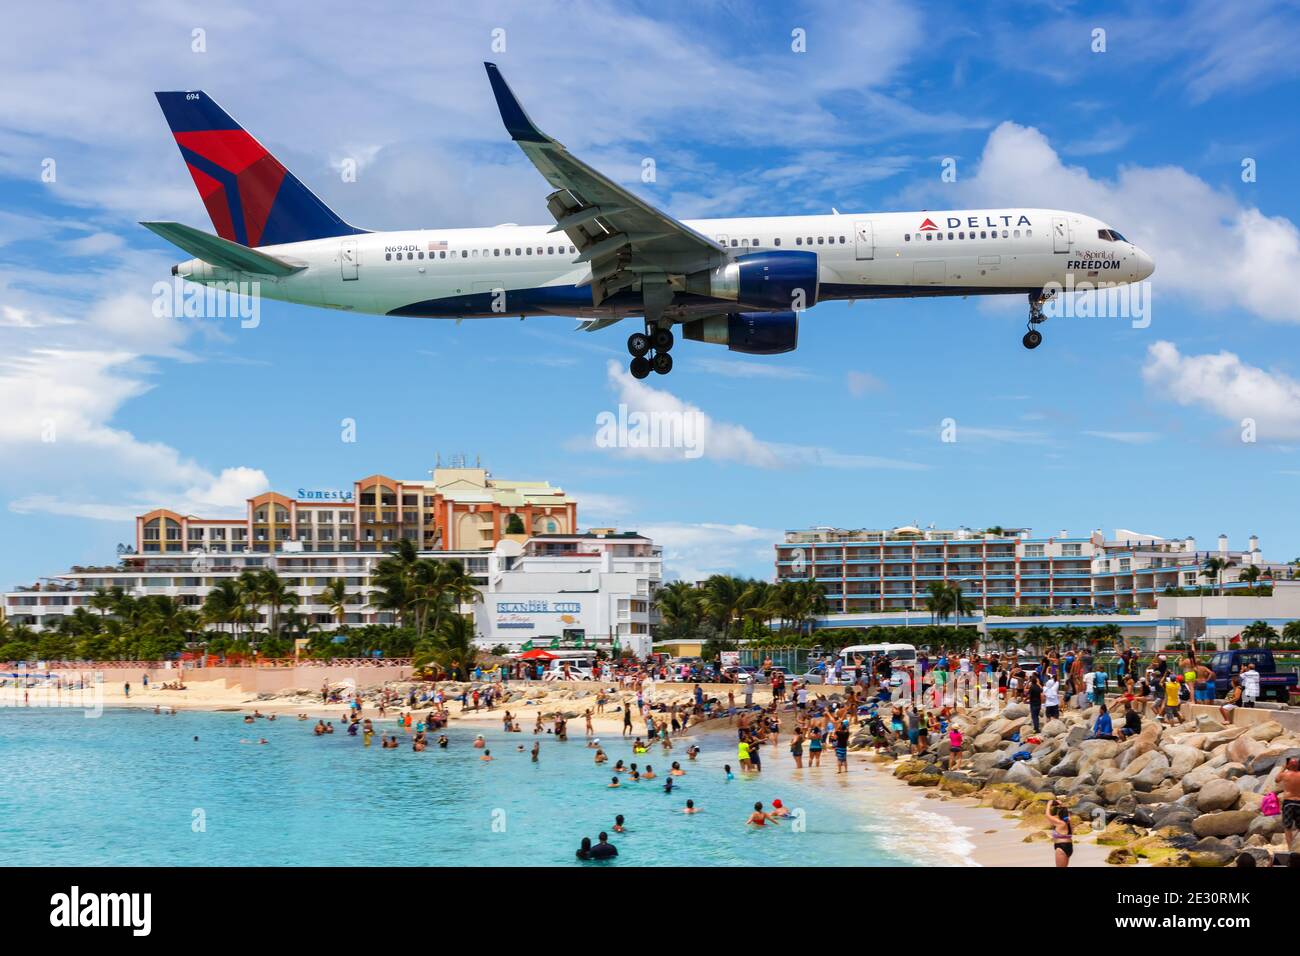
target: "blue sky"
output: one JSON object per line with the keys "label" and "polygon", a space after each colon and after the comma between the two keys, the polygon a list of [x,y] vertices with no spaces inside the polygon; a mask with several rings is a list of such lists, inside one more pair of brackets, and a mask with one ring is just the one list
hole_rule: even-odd
{"label": "blue sky", "polygon": [[[578,496],[581,522],[643,529],[665,543],[670,569],[687,577],[722,569],[766,576],[780,531],[804,526],[1019,525],[1047,533],[1121,527],[1166,536],[1260,535],[1267,558],[1300,556],[1300,512],[1289,500],[1300,476],[1300,255],[1296,104],[1300,13],[1293,4],[790,4],[764,12],[742,3],[398,5],[313,4],[310,11],[142,2],[109,17],[56,1],[7,24],[0,63],[0,585],[103,560],[133,534],[129,516],[158,504],[198,513],[229,511],[261,488],[333,487],[372,472],[423,477],[438,455],[475,454],[498,475],[552,480]],[[167,218],[210,227],[152,96],[153,89],[205,89],[349,221],[374,229],[546,222],[544,182],[502,130],[480,62],[497,61],[536,122],[579,155],[679,217],[1021,205],[1071,208],[1106,220],[1153,254],[1152,321],[1053,319],[1037,352],[1021,349],[1025,305],[1019,298],[824,304],[803,315],[798,352],[757,359],[683,342],[673,375],[636,384],[624,374],[626,328],[579,334],[567,318],[449,322],[358,316],[263,302],[260,326],[154,317],[150,290],[179,256],[135,221]],[[696,408],[712,423],[703,458],[595,448],[595,417],[624,401],[637,408]],[[340,442],[341,419],[357,421],[357,442]],[[657,182],[639,182],[643,158],[655,159]],[[956,160],[957,182],[939,180],[944,158]],[[1241,419],[1256,421],[1257,441],[1242,442]],[[958,441],[941,442],[941,422],[955,420]],[[1242,182],[1242,159],[1256,161],[1257,181]],[[806,53],[791,51],[793,29],[806,31]],[[360,168],[355,183],[339,175],[348,158]],[[1106,52],[1091,51],[1097,28],[1105,29]]]}

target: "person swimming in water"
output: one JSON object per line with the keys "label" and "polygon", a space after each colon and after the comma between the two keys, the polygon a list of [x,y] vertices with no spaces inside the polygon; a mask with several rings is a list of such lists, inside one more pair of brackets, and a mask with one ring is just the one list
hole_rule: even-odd
{"label": "person swimming in water", "polygon": [[778,823],[780,819],[764,811],[762,802],[755,802],[754,809],[748,819],[746,824],[759,827],[766,826],[767,822]]}
{"label": "person swimming in water", "polygon": [[446,735],[440,735],[440,736],[437,742],[439,747],[442,749],[446,749],[448,746],[449,740]]}
{"label": "person swimming in water", "polygon": [[679,776],[683,775],[687,772],[681,768],[679,762],[674,761],[671,766],[670,773],[674,776]]}
{"label": "person swimming in water", "polygon": [[665,781],[663,787],[663,791],[669,794],[673,792],[674,784],[673,778],[670,775]]}
{"label": "person swimming in water", "polygon": [[700,812],[698,808],[695,807],[693,800],[687,799],[685,807],[682,812],[686,814],[694,814]]}
{"label": "person swimming in water", "polygon": [[485,762],[493,760],[490,750],[485,750],[483,755],[480,759],[480,761]]}
{"label": "person swimming in water", "polygon": [[625,832],[625,820],[624,816],[620,814],[621,815],[616,815],[615,822],[613,828],[615,832],[621,833]]}
{"label": "person swimming in water", "polygon": [[598,748],[594,756],[594,763],[598,765],[607,762],[608,758],[604,751]]}
{"label": "person swimming in water", "polygon": [[779,798],[772,801],[772,810],[769,815],[774,818],[789,816],[790,811],[783,804]]}
{"label": "person swimming in water", "polygon": [[734,780],[734,775],[732,771],[731,765],[727,764],[728,765],[724,765],[724,770],[725,778],[728,782]]}
{"label": "person swimming in water", "polygon": [[652,765],[647,764],[643,779],[655,779],[656,775],[653,771]]}
{"label": "person swimming in water", "polygon": [[611,777],[611,782],[606,786],[609,788],[615,788],[620,787],[620,782],[617,776]]}

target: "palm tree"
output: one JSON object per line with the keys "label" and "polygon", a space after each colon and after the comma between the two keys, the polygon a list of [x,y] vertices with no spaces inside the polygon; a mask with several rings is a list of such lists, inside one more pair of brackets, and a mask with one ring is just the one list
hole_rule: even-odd
{"label": "palm tree", "polygon": [[1238,575],[1238,580],[1246,583],[1250,593],[1254,595],[1256,582],[1260,579],[1262,573],[1260,567],[1253,565],[1249,565],[1241,569]]}
{"label": "palm tree", "polygon": [[705,583],[705,605],[710,619],[721,632],[724,643],[732,640],[732,627],[738,617],[742,604],[744,589],[744,582],[737,578],[725,575],[713,575]]}
{"label": "palm tree", "polygon": [[1206,560],[1204,567],[1200,574],[1210,579],[1216,583],[1218,594],[1222,595],[1222,573],[1229,567],[1235,564],[1231,559],[1212,557]]}
{"label": "palm tree", "polygon": [[[664,628],[676,637],[692,636],[699,628],[705,613],[703,593],[691,584],[680,580],[670,582],[659,589],[654,598]],[[777,589],[784,589],[784,584]]]}
{"label": "palm tree", "polygon": [[475,633],[472,618],[456,612],[444,618],[432,637],[417,646],[413,663],[417,668],[431,663],[453,675],[453,679],[461,679],[470,673],[479,652],[474,642]]}
{"label": "palm tree", "polygon": [[1053,630],[1043,625],[1033,625],[1025,629],[1022,635],[1022,644],[1027,647],[1032,646],[1037,653],[1041,653],[1053,636]]}
{"label": "palm tree", "polygon": [[233,637],[244,605],[240,589],[234,580],[226,578],[218,581],[211,589],[205,598],[202,609],[202,614],[207,621],[218,626],[230,624]]}
{"label": "palm tree", "polygon": [[334,616],[337,627],[342,628],[351,597],[347,592],[347,584],[343,578],[335,578],[330,580],[318,596],[318,601],[328,607],[330,612]]}
{"label": "palm tree", "polygon": [[931,616],[931,627],[936,626],[939,620],[946,619],[951,609],[951,596],[949,586],[946,581],[936,581],[928,583],[927,588],[928,595],[924,603]]}
{"label": "palm tree", "polygon": [[1243,629],[1242,636],[1250,643],[1267,648],[1279,636],[1277,630],[1263,620],[1257,620]]}

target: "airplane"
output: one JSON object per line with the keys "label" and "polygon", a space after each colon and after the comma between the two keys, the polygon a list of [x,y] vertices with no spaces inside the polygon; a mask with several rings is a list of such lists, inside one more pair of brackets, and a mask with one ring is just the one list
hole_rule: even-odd
{"label": "airplane", "polygon": [[1060,287],[1127,284],[1143,280],[1155,270],[1150,256],[1104,222],[1080,213],[1054,209],[1018,208],[676,220],[575,157],[531,121],[495,63],[484,63],[505,130],[552,187],[545,200],[554,224],[375,232],[350,225],[319,199],[203,91],[155,93],[217,235],[175,222],[140,223],[193,257],[170,270],[188,282],[228,289],[255,282],[262,297],[366,314],[432,318],[571,316],[590,332],[635,317],[645,324],[627,338],[632,376],[671,372],[675,325],[686,340],[725,346],[733,352],[768,355],[796,349],[800,313],[823,301],[887,298],[1019,294],[1028,296],[1029,314],[1023,345],[1032,350],[1042,342],[1043,305]]}

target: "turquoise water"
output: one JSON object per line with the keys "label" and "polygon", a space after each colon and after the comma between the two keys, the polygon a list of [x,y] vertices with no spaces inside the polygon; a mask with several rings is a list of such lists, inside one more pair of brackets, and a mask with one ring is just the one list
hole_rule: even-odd
{"label": "turquoise water", "polygon": [[[926,821],[888,817],[881,798],[860,780],[833,780],[833,755],[816,782],[794,780],[784,748],[766,748],[763,778],[725,780],[722,765],[735,762],[734,745],[724,736],[698,738],[704,752],[692,764],[679,743],[672,754],[632,757],[630,744],[606,738],[611,760],[650,762],[661,775],[675,758],[688,770],[671,796],[662,792],[663,778],[610,790],[607,767],[597,767],[581,736],[564,741],[452,724],[450,749],[413,753],[407,737],[395,752],[341,733],[319,738],[310,733],[314,722],[287,718],[244,725],[239,714],[194,712],[162,717],[143,710],[112,709],[92,720],[73,710],[3,708],[0,715],[0,861],[7,865],[582,865],[573,856],[581,837],[612,829],[615,814],[625,814],[629,832],[610,836],[621,852],[615,865],[909,865],[907,827],[923,827]],[[803,833],[788,824],[759,831],[743,824],[754,802],[776,798],[803,811]],[[496,760],[485,764],[470,743],[482,731]],[[516,746],[530,747],[541,739],[541,760],[535,765]],[[688,797],[703,811],[695,816],[679,812]],[[240,744],[266,736],[269,745]]]}

